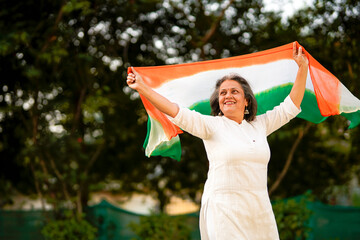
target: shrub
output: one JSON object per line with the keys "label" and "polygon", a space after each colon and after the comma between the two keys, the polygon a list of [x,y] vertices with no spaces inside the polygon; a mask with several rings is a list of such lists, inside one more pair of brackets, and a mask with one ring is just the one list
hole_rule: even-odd
{"label": "shrub", "polygon": [[153,214],[149,216],[144,216],[140,217],[140,222],[138,223],[133,222],[129,224],[130,227],[134,232],[140,239],[147,240],[181,240],[190,239],[191,233],[191,228],[187,222],[187,216],[171,216],[164,214]]}
{"label": "shrub", "polygon": [[284,200],[277,202],[273,203],[273,210],[275,215],[280,237],[280,239],[285,240],[300,240],[307,239],[311,230],[309,226],[309,222],[312,212],[312,211],[307,208],[306,202],[308,201],[306,197],[299,199],[292,199]]}
{"label": "shrub", "polygon": [[53,220],[46,224],[42,231],[45,240],[95,240],[96,238],[97,229],[84,219],[77,220],[74,216],[72,217],[68,217],[62,220]]}

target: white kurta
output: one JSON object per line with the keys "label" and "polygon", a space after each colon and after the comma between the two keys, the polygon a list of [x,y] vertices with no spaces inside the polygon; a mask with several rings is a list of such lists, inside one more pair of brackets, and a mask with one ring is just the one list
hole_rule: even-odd
{"label": "white kurta", "polygon": [[267,136],[294,118],[300,111],[288,96],[280,105],[262,115],[257,116],[255,120],[249,123],[245,120],[240,124],[223,116],[216,117],[204,115],[182,107],[176,117],[169,119],[176,125],[193,135],[203,139],[209,163],[208,177],[206,181],[202,198],[200,214],[200,225],[201,239],[221,240],[228,239],[255,240],[262,239],[266,240],[279,239],[276,223],[267,189],[267,167],[270,157],[270,150],[267,140]]}

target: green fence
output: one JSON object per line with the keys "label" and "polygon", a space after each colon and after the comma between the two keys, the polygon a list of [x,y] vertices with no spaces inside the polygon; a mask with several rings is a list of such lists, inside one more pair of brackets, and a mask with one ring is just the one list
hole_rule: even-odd
{"label": "green fence", "polygon": [[310,220],[310,225],[312,229],[311,236],[309,240],[360,240],[360,207],[355,207],[333,206],[323,204],[319,202],[308,203],[308,207],[314,212]]}
{"label": "green fence", "polygon": [[[93,206],[88,209],[88,217],[90,222],[94,225],[98,227],[99,240],[114,240],[116,239],[129,240],[135,237],[135,235],[128,226],[130,222],[134,222],[138,223],[141,215],[130,212],[112,205],[106,201],[102,201],[100,204]],[[194,213],[190,214],[186,214],[189,226],[193,226],[192,239],[200,239],[198,220],[199,218],[198,213]]]}
{"label": "green fence", "polygon": [[128,224],[131,222],[138,222],[141,215],[130,212],[112,205],[104,200],[99,204],[88,208],[87,216],[90,222],[98,228],[98,232],[99,240],[122,239],[127,240],[135,237],[134,233],[129,229]]}
{"label": "green fence", "polygon": [[[333,206],[325,205],[317,202],[307,204],[313,212],[310,223],[313,230],[309,240],[360,240],[360,208],[351,207]],[[99,204],[88,208],[87,214],[88,220],[98,227],[98,240],[110,240],[117,239],[126,240],[134,238],[136,236],[127,225],[131,222],[138,222],[141,215],[130,212],[114,206],[104,200]],[[0,240],[41,240],[42,238],[40,231],[44,224],[47,218],[52,218],[52,212],[32,211],[8,211],[0,210]],[[192,239],[200,239],[198,224],[198,213],[186,215],[190,225],[193,226]]]}
{"label": "green fence", "polygon": [[40,231],[44,224],[47,218],[52,218],[52,212],[45,212],[37,210],[25,211],[8,211],[0,210],[0,239],[3,240],[41,240],[42,238]]}

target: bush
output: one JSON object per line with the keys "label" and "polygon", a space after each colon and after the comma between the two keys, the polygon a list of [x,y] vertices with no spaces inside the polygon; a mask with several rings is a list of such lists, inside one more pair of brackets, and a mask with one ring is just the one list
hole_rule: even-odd
{"label": "bush", "polygon": [[133,222],[129,224],[130,227],[138,237],[143,240],[181,240],[190,239],[191,233],[191,228],[187,222],[187,216],[169,216],[165,214],[153,214],[149,216],[144,216],[140,217],[140,223],[135,223]]}
{"label": "bush", "polygon": [[306,203],[309,200],[305,197],[297,199],[282,200],[273,204],[273,210],[275,215],[280,237],[280,239],[285,240],[300,240],[307,239],[311,230],[309,226],[309,222],[312,212],[312,211],[308,209]]}
{"label": "bush", "polygon": [[51,221],[42,229],[42,233],[45,239],[46,240],[95,240],[96,238],[97,229],[84,219],[79,220],[74,217],[69,217],[63,220],[55,220]]}

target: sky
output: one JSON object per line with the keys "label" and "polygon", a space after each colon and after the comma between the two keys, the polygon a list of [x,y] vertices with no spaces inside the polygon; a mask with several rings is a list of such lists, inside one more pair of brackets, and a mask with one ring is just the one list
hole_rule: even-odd
{"label": "sky", "polygon": [[285,18],[285,19],[290,16],[296,11],[299,9],[303,8],[305,6],[310,5],[315,1],[313,0],[263,0],[265,7],[266,10],[273,11],[282,11],[283,13],[283,18]]}

